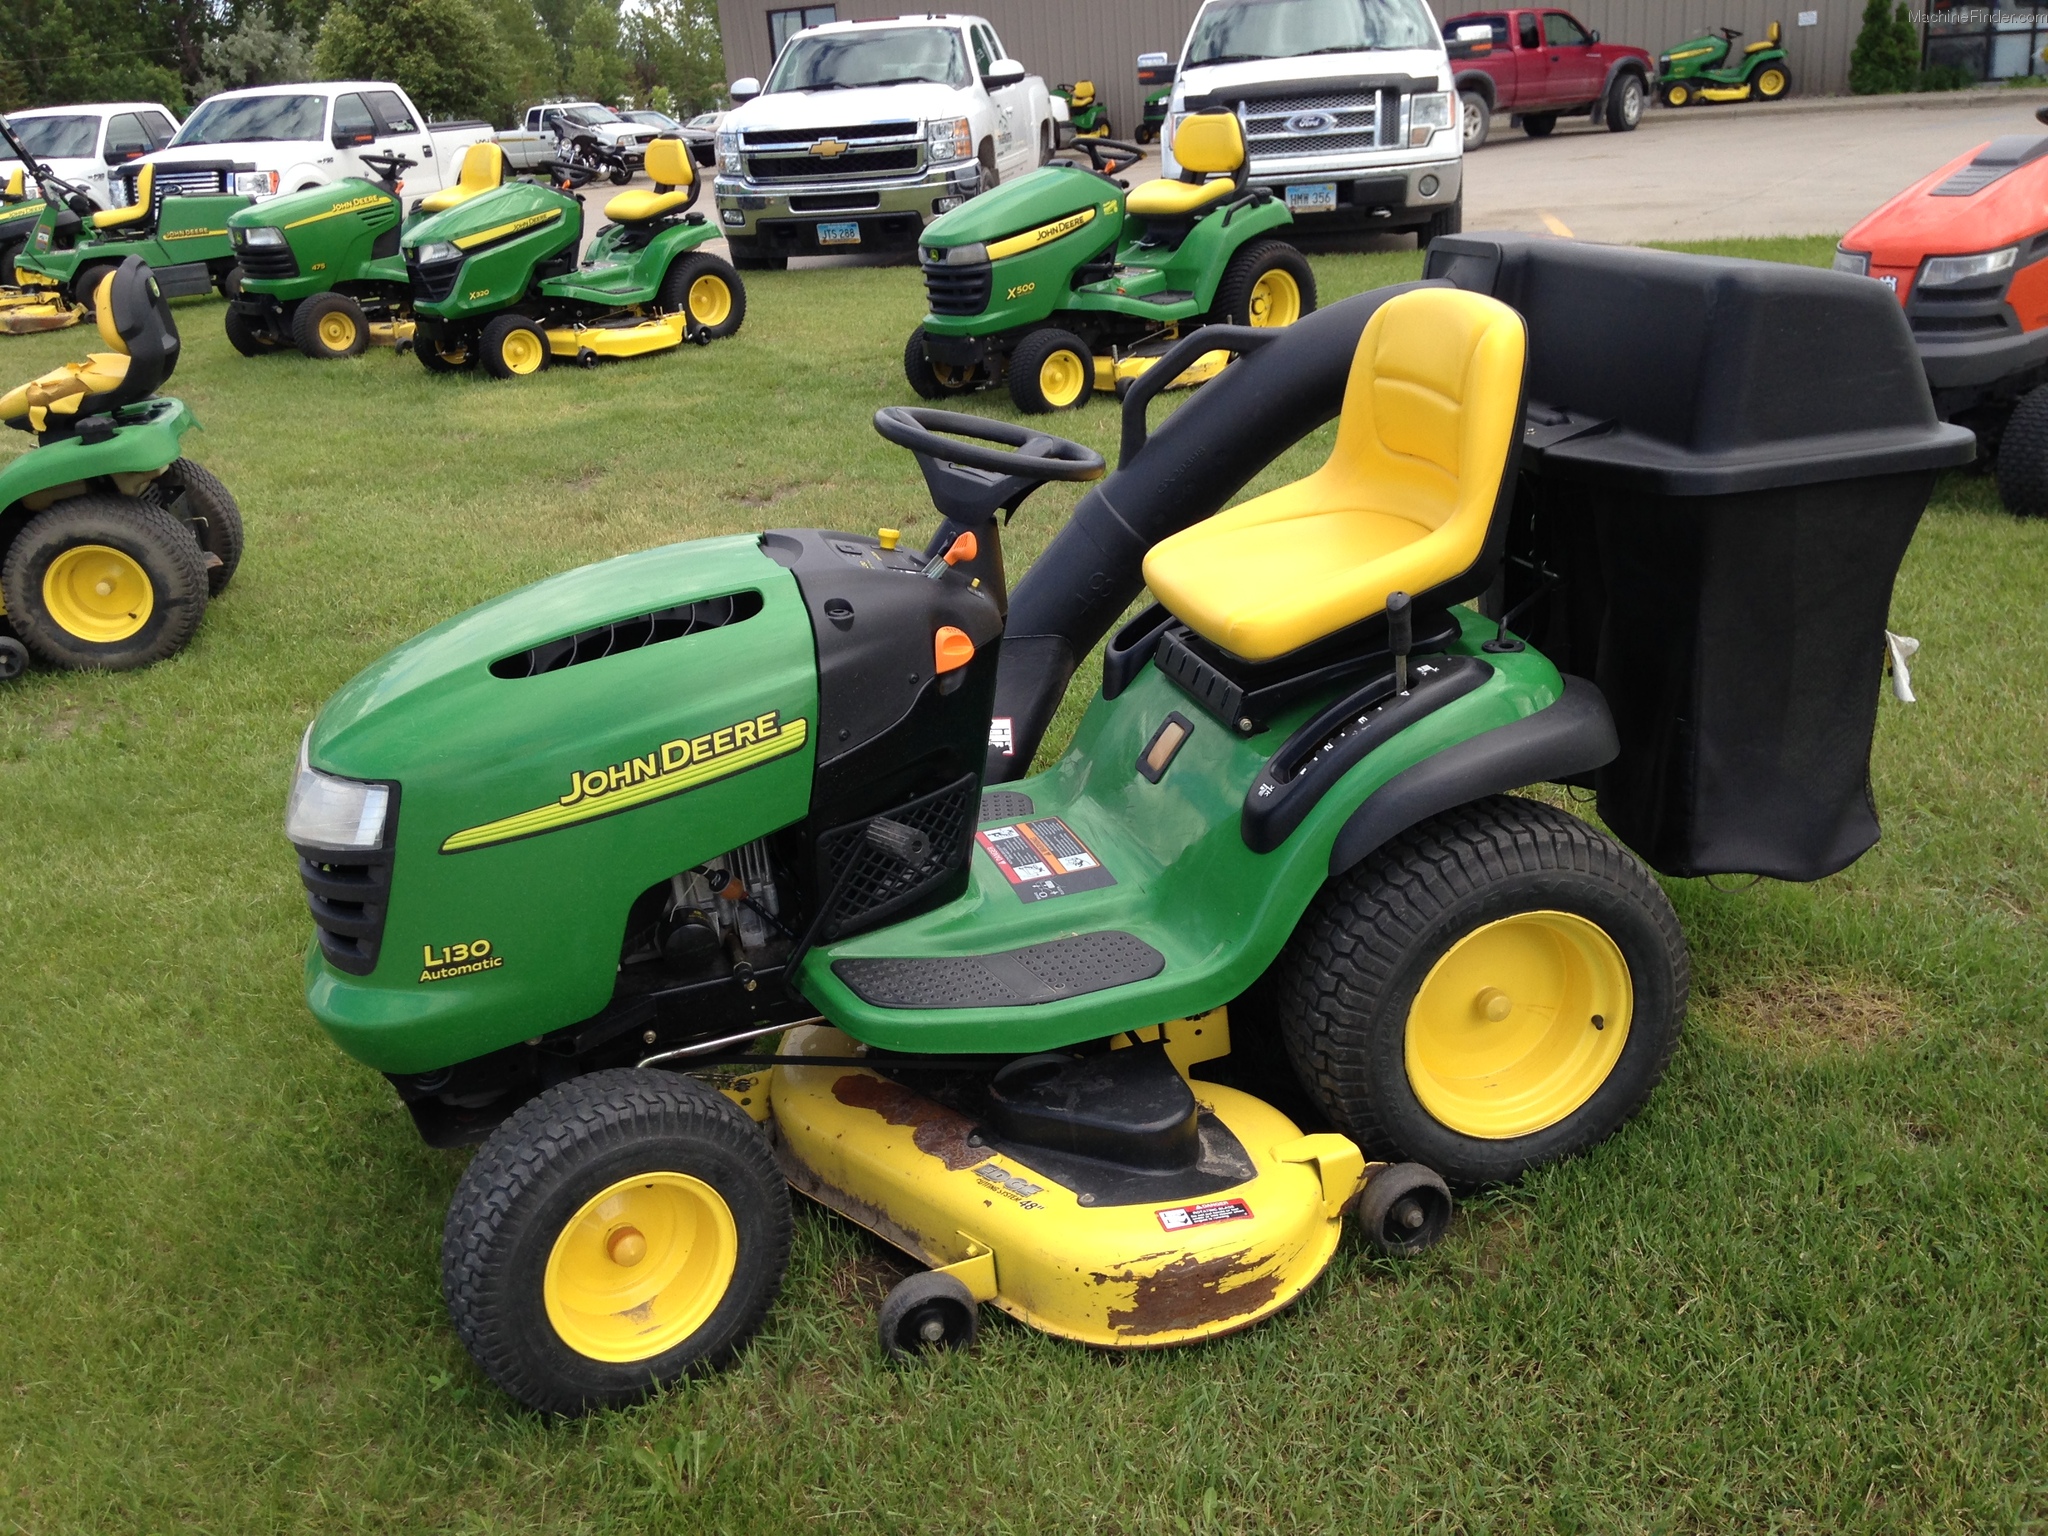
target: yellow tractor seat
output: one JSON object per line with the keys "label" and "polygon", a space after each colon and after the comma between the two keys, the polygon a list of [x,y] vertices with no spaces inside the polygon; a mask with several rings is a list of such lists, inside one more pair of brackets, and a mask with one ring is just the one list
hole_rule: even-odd
{"label": "yellow tractor seat", "polygon": [[24,201],[26,196],[24,171],[22,167],[17,166],[9,173],[4,190],[0,192],[0,202],[12,203]]}
{"label": "yellow tractor seat", "polygon": [[503,150],[495,143],[479,142],[469,145],[464,151],[455,185],[419,199],[418,210],[423,213],[438,213],[454,207],[484,192],[503,185],[506,161]]}
{"label": "yellow tractor seat", "polygon": [[699,191],[688,148],[680,138],[657,138],[647,146],[645,169],[656,188],[652,192],[631,190],[614,195],[604,206],[605,218],[617,224],[641,224],[688,209]]}
{"label": "yellow tractor seat", "polygon": [[1097,92],[1095,84],[1091,81],[1083,80],[1075,83],[1071,91],[1070,103],[1073,107],[1084,108],[1092,104],[1096,98]]}
{"label": "yellow tractor seat", "polygon": [[1519,314],[1493,298],[1447,288],[1414,290],[1387,300],[1370,318],[1355,352],[1332,454],[1322,468],[1300,480],[1209,518],[1156,544],[1143,562],[1145,581],[1161,603],[1190,628],[1242,660],[1265,661],[1283,656],[1382,612],[1389,594],[1400,590],[1421,601],[1449,602],[1474,595],[1490,581],[1512,495],[1511,462],[1519,436],[1527,334]]}
{"label": "yellow tractor seat", "polygon": [[111,412],[153,393],[173,372],[181,343],[173,318],[147,263],[132,255],[100,279],[92,296],[97,325],[108,352],[90,354],[85,361],[63,365],[0,395],[0,423],[38,433],[55,428],[66,431],[78,417]]}
{"label": "yellow tractor seat", "polygon": [[118,272],[109,270],[96,287],[94,299],[100,334],[112,352],[89,354],[85,362],[65,364],[11,390],[0,398],[0,421],[42,432],[48,415],[75,416],[91,396],[114,393],[126,380],[131,359],[116,326],[110,294]]}
{"label": "yellow tractor seat", "polygon": [[1770,23],[1762,40],[1748,45],[1744,51],[1746,55],[1782,46],[1782,30],[1779,22]]}
{"label": "yellow tractor seat", "polygon": [[1173,138],[1173,154],[1182,171],[1179,180],[1162,178],[1140,184],[1126,198],[1127,213],[1142,218],[1175,218],[1190,215],[1240,191],[1245,183],[1247,159],[1241,128],[1235,114],[1226,110],[1192,114],[1182,121]]}
{"label": "yellow tractor seat", "polygon": [[128,206],[102,211],[92,215],[93,228],[102,232],[112,229],[123,229],[145,223],[149,218],[153,193],[154,166],[145,162],[138,172],[135,184],[135,201]]}

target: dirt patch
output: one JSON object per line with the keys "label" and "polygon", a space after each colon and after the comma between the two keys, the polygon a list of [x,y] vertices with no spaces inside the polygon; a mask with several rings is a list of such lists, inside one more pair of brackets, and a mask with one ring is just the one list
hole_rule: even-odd
{"label": "dirt patch", "polygon": [[844,1310],[863,1317],[871,1316],[894,1286],[919,1268],[915,1261],[882,1244],[879,1239],[870,1239],[860,1253],[830,1271],[828,1285],[834,1302]]}
{"label": "dirt patch", "polygon": [[1092,1278],[1099,1284],[1133,1284],[1133,1305],[1127,1310],[1109,1310],[1106,1320],[1114,1331],[1135,1338],[1234,1321],[1269,1305],[1282,1280],[1278,1271],[1244,1281],[1225,1290],[1225,1284],[1258,1269],[1264,1260],[1243,1250],[1205,1259],[1190,1254],[1148,1275],[1095,1273]]}
{"label": "dirt patch", "polygon": [[1798,1054],[1834,1047],[1860,1051],[1910,1035],[1919,1025],[1908,994],[1879,985],[1826,978],[1787,978],[1754,987],[1731,990],[1715,1000],[1715,1016],[1739,1041]]}
{"label": "dirt patch", "polygon": [[971,1120],[895,1082],[862,1074],[848,1074],[835,1081],[833,1095],[843,1104],[876,1112],[889,1124],[911,1128],[917,1149],[938,1159],[951,1171],[965,1171],[987,1160],[988,1149],[968,1145],[975,1126]]}
{"label": "dirt patch", "polygon": [[777,487],[769,491],[743,493],[735,498],[738,505],[755,510],[768,507],[812,489],[831,490],[831,482],[798,482]]}

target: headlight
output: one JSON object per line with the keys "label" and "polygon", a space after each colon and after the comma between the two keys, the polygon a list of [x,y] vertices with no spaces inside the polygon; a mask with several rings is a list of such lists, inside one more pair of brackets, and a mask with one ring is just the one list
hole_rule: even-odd
{"label": "headlight", "polygon": [[928,157],[933,163],[970,158],[973,151],[971,126],[968,119],[962,118],[932,121],[927,124]]}
{"label": "headlight", "polygon": [[1958,284],[2008,271],[2014,267],[2018,247],[2012,246],[1993,252],[1975,255],[1934,257],[1926,261],[1919,279],[1920,286],[1945,286]]}
{"label": "headlight", "polygon": [[434,242],[414,248],[414,258],[423,265],[430,265],[442,262],[461,259],[462,254],[458,247],[449,242]]}
{"label": "headlight", "polygon": [[922,253],[923,259],[933,264],[954,265],[974,265],[987,263],[989,259],[986,244],[977,242],[949,247],[926,247]]}
{"label": "headlight", "polygon": [[389,799],[389,787],[341,778],[310,768],[307,757],[310,729],[302,741],[297,774],[285,814],[285,836],[294,844],[333,849],[368,850],[381,845]]}
{"label": "headlight", "polygon": [[723,168],[728,173],[739,174],[742,170],[740,133],[736,130],[720,130],[716,136],[717,151]]}
{"label": "headlight", "polygon": [[239,242],[247,247],[280,247],[286,243],[282,230],[276,227],[264,226],[235,231]]}
{"label": "headlight", "polygon": [[1419,93],[1412,97],[1409,113],[1409,143],[1412,148],[1427,145],[1433,132],[1451,127],[1451,98],[1449,92]]}
{"label": "headlight", "polygon": [[1832,266],[1833,270],[1859,276],[1868,276],[1870,260],[1869,253],[1853,251],[1838,247],[1833,259]]}
{"label": "headlight", "polygon": [[280,174],[276,171],[245,171],[234,173],[232,190],[237,194],[260,199],[275,195],[279,187]]}

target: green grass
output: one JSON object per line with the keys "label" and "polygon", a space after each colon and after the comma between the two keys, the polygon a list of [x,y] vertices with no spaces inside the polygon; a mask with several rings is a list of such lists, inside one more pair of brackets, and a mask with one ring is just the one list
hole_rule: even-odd
{"label": "green grass", "polygon": [[[759,1340],[730,1372],[638,1410],[561,1427],[519,1413],[472,1369],[441,1312],[437,1235],[463,1156],[424,1150],[388,1087],[324,1041],[299,996],[307,921],[278,820],[297,738],[322,698],[389,646],[473,602],[570,565],[667,540],[781,524],[932,526],[914,464],[871,433],[871,409],[903,398],[898,349],[922,307],[912,270],[840,270],[750,278],[753,311],[739,340],[589,374],[565,369],[516,386],[438,377],[383,353],[341,366],[232,356],[212,304],[179,305],[187,351],[174,386],[209,429],[188,443],[240,496],[251,535],[244,571],[180,659],[131,676],[30,675],[0,693],[0,1529],[24,1532],[492,1531],[2007,1531],[2048,1525],[2048,1240],[2043,986],[2048,974],[2048,527],[2006,517],[1981,478],[1946,481],[1904,566],[1893,625],[1922,638],[1918,706],[1883,705],[1872,769],[1886,840],[1848,872],[1811,886],[1669,884],[1693,946],[1696,992],[1686,1041],[1646,1114],[1596,1152],[1469,1203],[1440,1250],[1396,1268],[1347,1249],[1302,1305],[1243,1336],[1161,1356],[1093,1355],[992,1318],[977,1354],[901,1373],[879,1363],[870,1318],[895,1261],[839,1219],[800,1207],[790,1279]],[[1316,259],[1325,299],[1414,273],[1412,254]],[[77,332],[0,342],[8,384],[85,349]],[[1075,498],[1049,489],[1018,516],[1017,570]],[[1108,450],[1116,414],[1099,404],[1060,426]],[[1761,242],[1767,255],[1825,262],[1831,242]]]}

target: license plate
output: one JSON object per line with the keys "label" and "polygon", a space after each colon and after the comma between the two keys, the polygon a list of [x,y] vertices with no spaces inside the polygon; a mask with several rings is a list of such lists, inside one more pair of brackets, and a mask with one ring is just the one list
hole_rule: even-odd
{"label": "license plate", "polygon": [[820,245],[858,245],[861,241],[860,225],[857,221],[842,222],[824,222],[817,225],[817,237]]}
{"label": "license plate", "polygon": [[1290,185],[1286,187],[1286,206],[1291,213],[1333,211],[1335,206],[1335,183],[1315,183]]}

